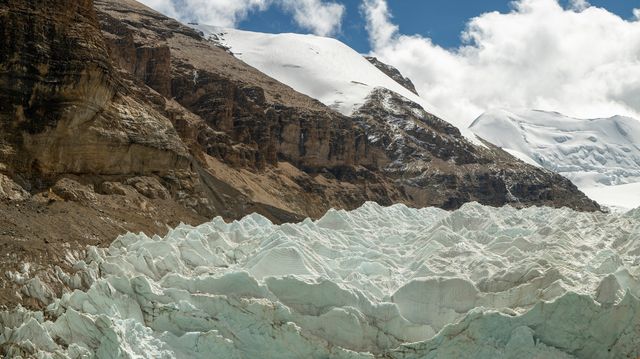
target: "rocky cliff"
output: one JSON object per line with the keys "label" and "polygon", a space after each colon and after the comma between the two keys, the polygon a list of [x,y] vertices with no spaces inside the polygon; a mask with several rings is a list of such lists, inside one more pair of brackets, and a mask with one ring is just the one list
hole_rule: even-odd
{"label": "rocky cliff", "polygon": [[422,206],[436,206],[447,209],[455,209],[467,202],[476,201],[487,205],[500,206],[506,203],[519,207],[534,204],[556,206],[560,204],[582,209],[595,208],[593,202],[582,195],[576,195],[579,191],[569,180],[553,172],[533,167],[518,160],[490,143],[486,143],[482,146],[474,145],[462,136],[459,130],[448,123],[432,115],[411,101],[383,88],[378,88],[372,92],[367,101],[352,117],[364,128],[372,145],[384,148],[389,162],[379,170],[393,180],[408,196],[410,200]]}
{"label": "rocky cliff", "polygon": [[[10,254],[0,264],[0,271],[41,271],[55,290],[63,290],[51,268],[57,265],[72,272],[76,254],[87,244],[103,245],[125,231],[162,232],[181,221],[195,224],[218,214],[231,220],[256,211],[279,223],[320,216],[329,208],[355,208],[369,199],[383,204],[401,202],[414,206],[434,205],[452,209],[471,199],[494,205],[509,203],[521,205],[544,204],[590,210],[599,208],[567,181],[519,162],[495,148],[480,148],[463,140],[455,128],[383,91],[373,93],[369,102],[353,117],[344,116],[274,80],[242,62],[196,32],[131,0],[39,0],[35,1],[7,0],[0,2],[0,194],[0,252]],[[40,305],[20,298],[29,295],[17,282],[8,282],[0,279],[0,302]]]}
{"label": "rocky cliff", "polygon": [[[136,72],[136,79],[160,93],[166,90],[165,96],[174,100],[164,104],[180,134],[201,164],[219,169],[213,176],[239,189],[252,200],[274,206],[299,218],[320,216],[330,207],[351,208],[367,200],[389,203],[406,200],[405,196],[384,176],[376,171],[382,161],[386,161],[384,151],[370,144],[364,131],[351,119],[331,110],[317,101],[295,91],[240,61],[214,43],[206,40],[197,32],[132,1],[96,1],[96,7],[110,53],[116,63],[124,64],[131,69],[147,69]],[[176,112],[176,106],[184,111]]]}
{"label": "rocky cliff", "polygon": [[375,57],[369,56],[364,56],[368,61],[375,66],[381,71],[401,85],[415,94],[418,95],[417,89],[413,83],[409,78],[402,75],[400,71],[396,68],[384,63]]}

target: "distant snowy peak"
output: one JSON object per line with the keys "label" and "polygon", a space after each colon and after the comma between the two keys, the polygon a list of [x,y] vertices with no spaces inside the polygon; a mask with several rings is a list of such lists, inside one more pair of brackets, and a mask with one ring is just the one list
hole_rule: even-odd
{"label": "distant snowy peak", "polygon": [[506,110],[493,110],[487,112],[474,121],[470,128],[476,135],[504,149],[527,162],[533,163],[562,174],[569,178],[580,187],[587,187],[597,185],[616,185],[640,181],[640,121],[628,117],[616,116],[609,118],[582,120],[565,116],[558,113],[533,110],[510,111]]}
{"label": "distant snowy peak", "polygon": [[[214,41],[230,50],[235,56],[266,74],[300,92],[318,100],[345,115],[351,115],[365,103],[368,96],[377,88],[384,88],[398,94],[419,105],[433,115],[443,118],[437,109],[406,86],[411,82],[390,66],[385,66],[396,71],[399,77],[395,79],[357,52],[345,44],[335,39],[309,35],[287,33],[283,34],[269,34],[229,29],[212,26],[192,24],[192,26]],[[465,126],[444,119],[456,126],[473,140],[472,136]]]}

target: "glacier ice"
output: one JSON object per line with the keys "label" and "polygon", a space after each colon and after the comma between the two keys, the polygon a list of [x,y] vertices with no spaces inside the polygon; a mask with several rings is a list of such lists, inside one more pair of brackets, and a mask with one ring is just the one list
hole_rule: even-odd
{"label": "glacier ice", "polygon": [[476,119],[470,128],[473,133],[501,148],[527,163],[554,171],[568,178],[589,197],[612,210],[623,211],[640,206],[640,136],[640,122],[632,118],[618,116],[596,119],[578,119],[565,116],[558,113],[535,110],[518,110],[514,111],[497,109],[488,111]]}
{"label": "glacier ice", "polygon": [[429,111],[436,111],[434,107],[419,96],[411,92],[381,71],[358,52],[336,39],[318,36],[287,33],[283,34],[272,34],[255,32],[205,25],[189,25],[203,33],[208,37],[228,48],[241,60],[302,93],[314,98],[346,115],[350,115],[365,102],[366,98],[375,87],[385,88],[411,100]]}
{"label": "glacier ice", "polygon": [[595,185],[616,185],[639,182],[640,177],[640,123],[636,119],[619,116],[597,119],[576,119],[552,112],[533,110],[508,111],[504,110],[491,110],[478,117],[470,127],[472,131],[482,138],[496,145],[510,150],[521,159],[562,174],[570,179],[580,187],[587,187]]}
{"label": "glacier ice", "polygon": [[[518,210],[510,207],[494,208],[471,203],[452,213],[434,208],[412,209],[400,204],[387,208],[370,202],[351,212],[332,210],[318,221],[306,220],[297,224],[275,225],[256,213],[228,224],[219,218],[196,227],[181,225],[163,237],[132,233],[120,237],[107,248],[88,248],[86,257],[76,263],[76,274],[56,273],[73,291],[65,294],[40,313],[20,308],[0,313],[0,352],[11,357],[72,358],[91,356],[110,358],[152,357],[157,358],[466,358],[611,358],[640,356],[640,209],[623,214],[584,213],[543,207]],[[31,295],[50,295],[44,288]]]}

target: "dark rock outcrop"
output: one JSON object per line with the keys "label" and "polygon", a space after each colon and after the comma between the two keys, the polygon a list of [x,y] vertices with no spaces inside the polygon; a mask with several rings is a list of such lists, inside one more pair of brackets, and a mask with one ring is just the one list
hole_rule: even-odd
{"label": "dark rock outcrop", "polygon": [[390,162],[379,170],[395,180],[412,201],[423,206],[431,205],[449,209],[457,208],[466,202],[475,201],[489,205],[498,206],[509,203],[515,206],[526,206],[533,203],[551,206],[564,206],[592,210],[598,208],[596,204],[587,198],[567,179],[553,172],[527,165],[489,143],[484,143],[484,147],[473,144],[463,137],[457,128],[429,113],[414,103],[389,90],[380,88],[373,91],[366,102],[352,117],[365,129],[369,139],[373,144],[385,149]]}
{"label": "dark rock outcrop", "polygon": [[396,68],[390,65],[381,62],[378,58],[369,56],[364,56],[368,61],[375,66],[381,71],[401,85],[410,91],[417,95],[419,95],[413,83],[409,78],[402,75],[400,71]]}

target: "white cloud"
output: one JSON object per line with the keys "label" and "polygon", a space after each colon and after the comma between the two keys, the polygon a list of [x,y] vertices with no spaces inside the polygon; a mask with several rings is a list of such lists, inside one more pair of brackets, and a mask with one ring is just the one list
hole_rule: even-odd
{"label": "white cloud", "polygon": [[369,34],[371,42],[377,46],[382,47],[389,45],[390,41],[396,36],[399,30],[398,26],[391,22],[391,14],[388,8],[386,1],[374,0],[364,0],[360,8],[365,12],[367,19],[367,23],[366,28]]}
{"label": "white cloud", "polygon": [[570,0],[570,7],[577,11],[582,11],[586,9],[591,6],[589,2],[586,0]]}
{"label": "white cloud", "polygon": [[363,9],[366,16],[374,55],[395,66],[412,79],[423,97],[436,106],[452,123],[468,125],[476,117],[489,108],[532,108],[555,111],[578,117],[601,117],[619,114],[640,117],[640,20],[627,21],[603,9],[590,6],[586,2],[574,1],[566,10],[555,0],[521,0],[513,2],[513,10],[506,14],[495,12],[484,14],[470,20],[467,29],[462,35],[466,45],[454,50],[444,49],[432,43],[431,39],[416,35],[410,36],[399,33],[397,27],[391,23],[385,0],[363,0]]}
{"label": "white cloud", "polygon": [[184,22],[194,22],[225,27],[234,27],[254,11],[263,11],[272,6],[279,6],[287,12],[292,14],[297,25],[318,35],[327,36],[335,33],[339,30],[345,10],[344,6],[333,1],[319,0],[139,0],[144,4],[161,12],[168,16],[175,18]]}
{"label": "white cloud", "polygon": [[318,35],[325,36],[330,35],[337,32],[340,28],[341,21],[344,14],[345,9],[344,5],[333,3],[327,3],[316,0],[281,0],[283,7],[292,13],[297,24],[303,28],[307,29]]}

